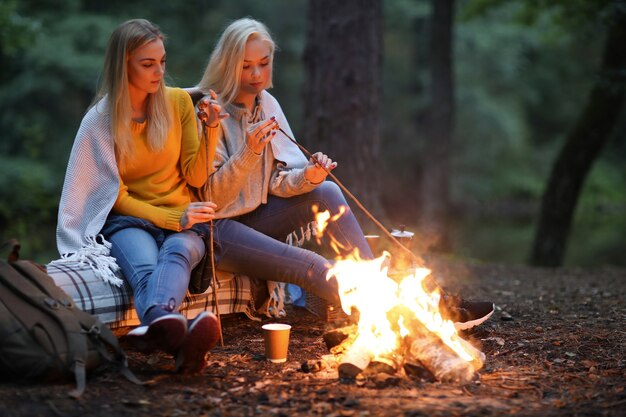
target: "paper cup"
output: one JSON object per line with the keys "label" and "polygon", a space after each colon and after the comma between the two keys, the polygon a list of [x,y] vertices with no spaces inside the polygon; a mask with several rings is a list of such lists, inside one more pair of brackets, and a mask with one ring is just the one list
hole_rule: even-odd
{"label": "paper cup", "polygon": [[288,349],[290,331],[291,326],[287,324],[271,323],[262,326],[265,344],[265,353],[266,357],[270,362],[277,363],[281,363],[286,362]]}

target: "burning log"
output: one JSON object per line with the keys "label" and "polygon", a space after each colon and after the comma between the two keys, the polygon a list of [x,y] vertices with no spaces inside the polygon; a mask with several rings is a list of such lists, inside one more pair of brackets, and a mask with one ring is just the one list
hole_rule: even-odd
{"label": "burning log", "polygon": [[448,344],[443,341],[445,337],[431,331],[418,319],[414,312],[404,306],[396,306],[386,314],[396,339],[396,346],[394,350],[376,354],[372,344],[372,335],[364,329],[359,329],[355,326],[349,326],[334,330],[324,335],[324,339],[332,354],[344,353],[338,368],[340,378],[354,378],[361,372],[395,374],[403,368],[407,375],[427,380],[458,383],[468,383],[476,371],[483,366],[484,354],[456,335],[448,339]]}
{"label": "burning log", "polygon": [[406,361],[403,366],[404,371],[407,376],[408,377],[413,379],[422,380],[429,382],[436,382],[436,378],[424,365],[420,363],[417,359],[411,358],[411,361],[415,360],[415,363]]}
{"label": "burning log", "polygon": [[372,360],[374,355],[373,355],[371,350],[365,342],[363,335],[357,335],[357,336],[353,343],[345,353],[338,367],[339,377],[342,378],[354,378],[365,369],[366,369]]}
{"label": "burning log", "polygon": [[482,367],[484,360],[484,354],[467,342],[459,337],[456,342],[461,345],[464,351],[468,353],[469,358],[463,358],[442,341],[439,336],[429,331],[417,320],[413,320],[410,324],[410,333],[405,339],[407,350],[405,359],[407,363],[415,365],[420,364],[433,375],[436,380],[443,382],[462,383],[462,384],[470,382],[475,372]]}
{"label": "burning log", "polygon": [[[397,350],[378,352],[373,350],[372,341],[375,337],[365,329],[358,330],[357,326],[350,326],[342,330],[355,331],[356,337],[348,337],[338,346],[343,346],[346,352],[341,361],[339,368],[341,378],[353,377],[366,370],[370,373],[385,373],[393,375],[402,367],[403,360],[401,353]],[[392,345],[398,346],[402,346],[402,339],[396,334],[392,334],[395,341]]]}
{"label": "burning log", "polygon": [[326,332],[323,336],[324,341],[328,350],[332,353],[340,353],[347,349],[354,341],[356,337],[358,330],[358,326],[354,325],[343,327]]}
{"label": "burning log", "polygon": [[382,355],[376,355],[371,362],[367,369],[368,372],[377,373],[384,373],[392,375],[396,374],[401,367],[402,367],[403,361],[402,357],[396,353],[393,352],[388,354]]}

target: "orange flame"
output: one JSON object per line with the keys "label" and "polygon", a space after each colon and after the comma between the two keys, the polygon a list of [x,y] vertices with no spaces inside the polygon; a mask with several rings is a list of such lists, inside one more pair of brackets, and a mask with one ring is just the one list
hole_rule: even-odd
{"label": "orange flame", "polygon": [[[409,334],[401,314],[392,319],[388,313],[397,306],[409,309],[422,324],[431,332],[435,334],[462,359],[468,362],[473,362],[475,352],[467,351],[452,321],[443,319],[439,311],[439,291],[427,292],[421,282],[432,272],[426,268],[417,268],[398,282],[388,276],[387,260],[390,255],[385,252],[381,257],[371,260],[361,260],[356,250],[347,259],[339,259],[328,272],[327,279],[333,277],[337,280],[342,310],[350,316],[353,307],[359,311],[359,320],[358,327],[359,335],[374,356],[392,352],[399,347],[402,338]],[[318,236],[322,235],[329,222],[339,217],[345,210],[332,218],[327,211],[318,213],[315,206],[318,230]]]}
{"label": "orange flame", "polygon": [[[315,234],[317,243],[320,244],[322,237],[326,234],[326,230],[329,224],[330,223],[335,221],[347,211],[347,206],[340,206],[338,213],[332,216],[328,210],[319,213],[319,206],[313,205],[312,209],[315,216]],[[347,248],[338,241],[330,234],[328,238],[330,246],[337,255],[347,252]]]}

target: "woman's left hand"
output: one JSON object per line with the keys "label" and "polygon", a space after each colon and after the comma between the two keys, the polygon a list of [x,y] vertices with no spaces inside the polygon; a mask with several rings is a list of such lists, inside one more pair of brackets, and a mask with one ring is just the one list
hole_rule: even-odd
{"label": "woman's left hand", "polygon": [[212,202],[192,202],[184,211],[180,221],[181,230],[185,230],[191,228],[194,224],[206,222],[214,219],[215,215],[216,204]]}
{"label": "woman's left hand", "polygon": [[337,162],[332,161],[327,155],[320,152],[316,152],[318,153],[313,154],[307,165],[304,169],[304,175],[306,179],[310,182],[314,184],[318,184],[325,180],[329,172],[333,170],[337,166]]}
{"label": "woman's left hand", "polygon": [[218,102],[216,93],[212,90],[210,90],[210,95],[201,99],[198,103],[198,116],[202,122],[206,124],[209,127],[214,128],[218,126],[219,121],[225,118],[229,117],[228,113],[221,113],[222,109]]}

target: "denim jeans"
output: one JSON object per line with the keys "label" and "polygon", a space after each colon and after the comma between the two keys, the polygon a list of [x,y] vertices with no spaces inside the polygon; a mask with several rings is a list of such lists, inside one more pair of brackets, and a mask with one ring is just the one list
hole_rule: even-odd
{"label": "denim jeans", "polygon": [[252,212],[234,219],[224,219],[216,221],[214,229],[216,246],[215,254],[218,269],[233,272],[242,273],[251,277],[295,284],[312,293],[334,303],[338,302],[337,283],[334,278],[327,279],[327,273],[331,263],[323,257],[312,251],[286,244],[285,239],[292,231],[297,230],[314,220],[312,207],[315,203],[319,206],[318,211],[330,210],[331,215],[338,214],[340,206],[345,206],[348,210],[334,222],[329,223],[326,234],[334,237],[341,248],[342,256],[351,253],[354,248],[358,248],[361,258],[372,259],[373,255],[356,219],[350,210],[338,186],[334,183],[326,181],[313,191],[305,194],[288,198],[269,196],[267,204],[262,205]]}
{"label": "denim jeans", "polygon": [[144,325],[151,323],[154,319],[175,311],[183,300],[187,290],[191,270],[200,262],[205,252],[205,245],[201,236],[196,231],[171,232],[157,228],[148,221],[127,216],[111,215],[103,231],[103,235],[112,243],[111,254],[117,261],[125,278],[132,289],[135,307],[139,318]]}

